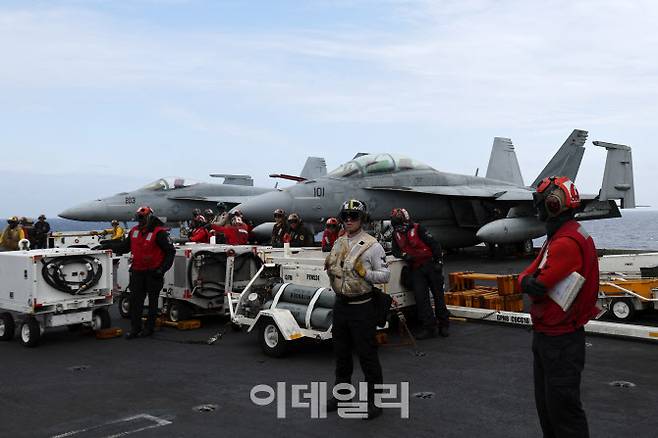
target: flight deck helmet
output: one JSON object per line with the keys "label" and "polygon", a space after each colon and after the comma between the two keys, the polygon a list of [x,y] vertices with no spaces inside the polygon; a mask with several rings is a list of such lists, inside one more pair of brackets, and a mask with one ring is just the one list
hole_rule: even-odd
{"label": "flight deck helmet", "polygon": [[287,220],[289,225],[293,228],[295,228],[301,223],[301,219],[300,216],[296,213],[292,213],[288,216]]}
{"label": "flight deck helmet", "polygon": [[574,183],[567,177],[560,177],[555,176],[544,178],[538,185],[536,191],[533,195],[533,202],[539,213],[540,219],[543,219],[545,215],[548,217],[555,217],[566,211],[578,209],[581,203],[579,193]]}
{"label": "flight deck helmet", "polygon": [[403,208],[394,208],[392,211],[390,216],[391,224],[395,227],[411,222],[411,218],[407,210]]}
{"label": "flight deck helmet", "polygon": [[339,225],[339,222],[336,218],[332,217],[331,217],[326,220],[326,227],[331,230],[335,230],[338,229]]}
{"label": "flight deck helmet", "polygon": [[136,214],[136,219],[140,225],[140,226],[144,226],[154,214],[154,211],[148,206],[141,206],[137,209]]}
{"label": "flight deck helmet", "polygon": [[346,222],[347,218],[354,219],[359,219],[363,222],[367,221],[368,217],[367,208],[365,203],[359,200],[355,199],[350,199],[342,204],[339,214],[339,216],[342,222]]}

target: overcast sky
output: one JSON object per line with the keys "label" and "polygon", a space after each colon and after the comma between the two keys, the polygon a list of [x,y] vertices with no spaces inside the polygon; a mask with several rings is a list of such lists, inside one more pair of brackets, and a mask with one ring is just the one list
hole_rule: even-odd
{"label": "overcast sky", "polygon": [[[658,153],[653,145],[658,133],[658,1],[487,1],[337,0],[315,1],[90,0],[48,1],[4,0],[0,5],[0,167],[3,177],[0,215],[52,215],[76,203],[139,187],[162,176],[180,175],[209,181],[208,173],[250,173],[258,185],[274,186],[269,172],[299,173],[307,155],[325,156],[329,168],[336,167],[360,151],[404,153],[443,171],[471,174],[485,170],[494,136],[511,137],[526,181],[529,185],[574,127],[590,131],[590,139],[631,145],[633,149],[637,203],[658,205],[654,178]],[[601,182],[606,153],[589,142],[578,180],[581,193],[597,193]]]}

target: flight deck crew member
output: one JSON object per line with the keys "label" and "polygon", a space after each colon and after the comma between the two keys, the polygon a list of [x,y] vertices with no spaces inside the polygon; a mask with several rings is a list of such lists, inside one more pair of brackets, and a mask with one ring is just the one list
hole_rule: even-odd
{"label": "flight deck crew member", "polygon": [[25,234],[23,230],[19,225],[19,219],[15,216],[11,216],[7,221],[8,224],[0,235],[0,251],[14,251],[19,249],[19,242],[25,238]]}
{"label": "flight deck crew member", "polygon": [[272,247],[280,248],[283,247],[284,240],[284,236],[288,233],[288,227],[286,219],[285,211],[279,208],[273,211],[273,215],[275,223],[273,227],[272,232],[271,243]]}
{"label": "flight deck crew member", "polygon": [[[332,337],[336,361],[335,384],[350,383],[353,371],[352,353],[356,351],[368,388],[368,405],[367,418],[371,419],[381,415],[381,408],[374,404],[375,385],[382,384],[383,380],[375,339],[376,331],[376,315],[373,297],[373,284],[383,284],[389,282],[390,274],[383,248],[375,238],[363,231],[362,225],[367,219],[366,205],[358,200],[349,200],[343,204],[340,213],[340,218],[344,225],[346,233],[337,239],[330,253],[324,262],[332,288],[337,295],[333,311]],[[335,411],[338,406],[338,400],[331,396],[327,403],[327,411]]]}
{"label": "flight deck crew member", "polygon": [[[589,437],[588,424],[580,399],[580,383],[585,360],[585,335],[583,326],[599,312],[596,306],[599,282],[598,258],[593,240],[574,218],[575,211],[580,205],[579,194],[573,182],[565,177],[552,177],[542,180],[534,194],[534,202],[540,220],[546,222],[547,239],[536,259],[519,277],[521,290],[530,296],[533,327],[534,387],[536,407],[544,437]],[[575,272],[584,277],[584,282],[579,290],[573,303],[565,310],[547,295],[551,288]]]}
{"label": "flight deck crew member", "polygon": [[340,225],[337,219],[333,217],[326,220],[326,227],[323,233],[321,241],[322,252],[330,252],[335,242],[339,236],[340,229]]}
{"label": "flight deck crew member", "polygon": [[[450,314],[445,304],[442,250],[440,245],[426,229],[419,224],[412,221],[406,209],[402,208],[394,208],[391,214],[391,223],[394,229],[392,244],[392,251],[393,255],[406,261],[410,270],[410,276],[415,298],[418,318],[422,326],[421,331],[416,334],[416,339],[425,339],[437,336],[437,332],[444,337],[449,336],[449,318]],[[428,289],[431,291],[434,302],[434,312],[429,298]]]}
{"label": "flight deck crew member", "polygon": [[227,225],[229,222],[229,214],[228,214],[226,205],[221,202],[217,204],[217,208],[218,212],[216,216],[212,222],[212,225],[223,226]]}
{"label": "flight deck crew member", "polygon": [[[168,231],[160,219],[156,217],[152,209],[147,206],[142,206],[137,210],[136,217],[138,224],[130,230],[128,236],[117,249],[118,254],[131,251],[133,259],[130,271],[130,307],[131,331],[126,334],[126,339],[131,339],[141,336],[151,336],[154,330],[158,307],[159,293],[163,286],[165,273],[170,269],[174,261],[175,249],[169,237]],[[142,315],[145,299],[148,294],[149,301],[148,317],[144,331],[142,331]]]}
{"label": "flight deck crew member", "polygon": [[123,239],[125,234],[124,228],[120,226],[119,221],[115,219],[111,221],[111,224],[112,228],[104,230],[103,234],[111,234],[110,239],[114,241]]}
{"label": "flight deck crew member", "polygon": [[42,214],[38,217],[38,221],[34,224],[33,228],[34,248],[37,249],[42,249],[47,248],[47,244],[48,234],[50,231],[50,225],[46,220],[46,216]]}
{"label": "flight deck crew member", "polygon": [[288,217],[288,224],[289,228],[288,235],[284,240],[289,242],[291,247],[309,247],[314,246],[314,237],[311,231],[303,223],[300,217],[297,213],[291,213]]}
{"label": "flight deck crew member", "polygon": [[192,230],[189,239],[189,241],[197,243],[210,243],[210,235],[208,230],[206,226],[207,222],[206,218],[202,215],[198,215],[192,223]]}
{"label": "flight deck crew member", "polygon": [[19,222],[19,226],[22,230],[24,235],[24,238],[28,240],[30,243],[30,247],[32,247],[33,243],[33,224],[31,220],[26,217],[21,217]]}

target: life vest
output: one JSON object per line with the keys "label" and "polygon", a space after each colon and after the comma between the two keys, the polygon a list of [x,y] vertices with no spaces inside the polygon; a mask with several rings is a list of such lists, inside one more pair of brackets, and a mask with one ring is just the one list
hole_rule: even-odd
{"label": "life vest", "polygon": [[209,239],[210,237],[208,231],[203,227],[197,227],[197,228],[193,230],[192,235],[191,235],[189,240],[192,242],[201,243],[209,243]]}
{"label": "life vest", "polygon": [[355,266],[364,252],[377,242],[375,238],[364,232],[359,235],[359,240],[350,247],[347,236],[342,236],[337,239],[332,250],[326,259],[325,264],[332,288],[335,293],[341,294],[351,297],[362,295],[372,291],[372,285],[356,273]]}
{"label": "life vest", "polygon": [[431,248],[420,238],[418,231],[419,226],[416,222],[412,227],[408,229],[406,233],[395,231],[394,236],[401,251],[411,257],[411,265],[412,269],[417,269],[432,258],[433,256]]}
{"label": "life vest", "polygon": [[321,242],[321,246],[323,249],[327,248],[331,249],[335,243],[338,238],[338,232],[332,232],[327,229],[325,229],[322,236]]}
{"label": "life vest", "polygon": [[0,239],[3,247],[8,250],[18,250],[18,245],[19,241],[25,238],[25,234],[21,226],[17,226],[13,228],[8,227],[4,230]]}
{"label": "life vest", "polygon": [[136,271],[145,271],[158,269],[163,263],[165,254],[157,244],[156,239],[157,234],[161,231],[167,231],[166,227],[156,226],[153,231],[143,233],[137,225],[130,230],[130,241],[131,251],[133,258],[132,269]]}
{"label": "life vest", "polygon": [[117,226],[117,227],[112,229],[112,233],[111,240],[118,240],[122,239],[124,235],[124,231],[122,227],[121,226]]}
{"label": "life vest", "polygon": [[568,237],[577,243],[580,249],[582,258],[582,268],[577,272],[584,277],[585,281],[578,295],[566,312],[548,296],[533,298],[530,312],[535,331],[550,335],[558,335],[572,332],[583,326],[599,312],[596,306],[599,287],[599,275],[598,258],[593,240],[577,221],[569,221],[562,226],[543,247],[538,256],[539,261],[544,258],[546,252],[550,250],[551,241],[559,238]]}
{"label": "life vest", "polygon": [[286,227],[285,223],[277,224],[275,223],[272,230],[272,236],[271,243],[273,247],[282,247],[284,242],[284,238],[286,233]]}
{"label": "life vest", "polygon": [[248,244],[250,235],[250,227],[246,224],[238,224],[233,226],[236,230],[236,241],[235,245],[244,245]]}

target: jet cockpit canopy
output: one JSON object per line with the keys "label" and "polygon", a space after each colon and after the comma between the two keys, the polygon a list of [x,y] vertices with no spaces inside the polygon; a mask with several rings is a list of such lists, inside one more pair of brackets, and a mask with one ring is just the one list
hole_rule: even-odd
{"label": "jet cockpit canopy", "polygon": [[381,174],[395,173],[410,170],[433,170],[430,166],[405,156],[395,154],[381,153],[379,154],[371,154],[363,155],[340,166],[327,175],[331,177],[344,178],[360,177]]}
{"label": "jet cockpit canopy", "polygon": [[171,190],[180,188],[187,187],[198,184],[200,182],[195,180],[187,178],[177,177],[165,177],[157,180],[141,188],[141,190],[158,191]]}

